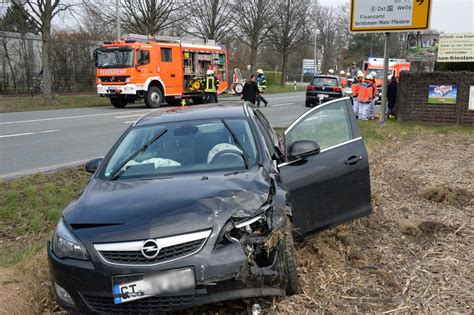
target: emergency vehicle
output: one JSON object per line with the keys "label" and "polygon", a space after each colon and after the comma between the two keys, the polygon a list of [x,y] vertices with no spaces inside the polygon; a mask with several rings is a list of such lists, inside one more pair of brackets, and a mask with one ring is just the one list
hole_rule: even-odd
{"label": "emergency vehicle", "polygon": [[164,101],[172,105],[179,105],[182,99],[191,99],[195,105],[204,102],[205,79],[207,70],[213,70],[220,83],[218,91],[219,95],[228,88],[227,77],[227,51],[210,40],[183,40],[178,38],[158,36],[152,37],[137,35],[127,35],[125,40],[104,42],[94,53],[96,68],[96,77],[97,91],[100,96],[109,98],[113,106],[120,108],[143,99],[147,107],[154,108],[159,107]]}
{"label": "emergency vehicle", "polygon": [[[377,75],[375,79],[378,86],[382,86],[383,76],[383,68],[384,58],[369,58],[368,60],[363,62],[363,70],[364,74],[368,74],[376,71]],[[410,71],[410,62],[408,62],[404,59],[389,59],[389,69],[387,75],[391,75],[396,77],[400,77],[400,72],[405,71]]]}

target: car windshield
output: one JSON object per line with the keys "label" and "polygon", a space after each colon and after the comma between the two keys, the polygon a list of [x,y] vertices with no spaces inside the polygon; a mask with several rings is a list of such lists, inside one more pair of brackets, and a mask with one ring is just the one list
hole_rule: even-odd
{"label": "car windshield", "polygon": [[[188,173],[205,173],[215,171],[241,171],[255,164],[257,152],[255,143],[249,123],[244,119],[217,119],[209,120],[186,121],[143,126],[132,128],[122,140],[113,153],[100,178],[110,180],[117,168],[121,168],[115,174],[114,179],[125,179],[164,176],[170,176]],[[165,133],[145,149],[140,151],[145,144],[162,132],[166,128]],[[120,167],[125,161],[137,151],[141,152]]]}
{"label": "car windshield", "polygon": [[326,77],[316,77],[314,78],[313,79],[311,85],[318,86],[336,86],[338,85],[338,81],[336,78]]}
{"label": "car windshield", "polygon": [[133,66],[133,49],[129,48],[102,48],[97,50],[97,68],[124,68]]}

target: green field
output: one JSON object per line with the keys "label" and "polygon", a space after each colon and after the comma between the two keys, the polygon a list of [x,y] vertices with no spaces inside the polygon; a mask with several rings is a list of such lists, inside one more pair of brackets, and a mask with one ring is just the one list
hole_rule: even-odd
{"label": "green field", "polygon": [[456,98],[443,98],[433,97],[429,97],[428,100],[428,104],[456,104]]}

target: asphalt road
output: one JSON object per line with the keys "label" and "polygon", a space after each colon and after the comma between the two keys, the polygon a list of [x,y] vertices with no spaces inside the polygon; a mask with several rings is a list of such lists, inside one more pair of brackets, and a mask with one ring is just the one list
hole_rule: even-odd
{"label": "asphalt road", "polygon": [[[0,178],[6,178],[19,176],[81,164],[92,158],[104,156],[123,131],[141,116],[151,111],[142,104],[128,105],[125,109],[118,109],[111,107],[100,107],[11,113],[0,113]],[[273,94],[265,96],[270,105],[262,110],[273,126],[286,127],[308,109],[304,105],[304,92]],[[220,104],[239,103],[236,97],[220,98]]]}

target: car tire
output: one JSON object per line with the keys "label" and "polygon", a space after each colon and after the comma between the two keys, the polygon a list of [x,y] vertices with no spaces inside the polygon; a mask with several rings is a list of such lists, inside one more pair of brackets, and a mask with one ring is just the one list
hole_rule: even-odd
{"label": "car tire", "polygon": [[145,103],[148,108],[157,108],[161,106],[163,100],[163,96],[162,92],[160,88],[155,86],[150,86],[145,96]]}
{"label": "car tire", "polygon": [[289,296],[294,295],[299,293],[299,287],[297,269],[295,254],[294,243],[292,235],[291,227],[291,223],[288,222],[288,226],[284,240],[283,247],[284,264],[285,264],[287,280],[286,293]]}
{"label": "car tire", "polygon": [[239,83],[237,83],[234,88],[234,90],[236,93],[236,94],[240,95],[243,91],[243,84]]}
{"label": "car tire", "polygon": [[112,105],[116,108],[124,108],[127,104],[128,102],[126,98],[124,97],[110,97],[110,101]]}
{"label": "car tire", "polygon": [[311,103],[309,101],[305,101],[305,107],[311,107]]}

